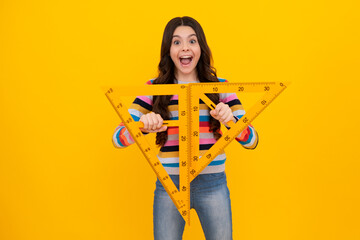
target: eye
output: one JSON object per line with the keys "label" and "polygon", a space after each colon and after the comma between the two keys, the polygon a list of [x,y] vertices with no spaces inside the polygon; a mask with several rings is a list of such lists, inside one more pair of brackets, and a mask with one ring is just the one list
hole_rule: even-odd
{"label": "eye", "polygon": [[172,43],[175,45],[181,44],[180,43],[180,41],[176,40]]}
{"label": "eye", "polygon": [[195,39],[190,40],[190,43],[193,44],[197,42]]}

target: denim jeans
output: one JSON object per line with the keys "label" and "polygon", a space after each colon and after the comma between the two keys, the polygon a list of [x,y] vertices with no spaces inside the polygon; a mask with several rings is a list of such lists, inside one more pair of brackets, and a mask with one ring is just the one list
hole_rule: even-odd
{"label": "denim jeans", "polygon": [[[220,173],[204,174],[199,175],[191,182],[190,189],[190,207],[196,210],[206,238],[208,240],[232,240],[232,219],[230,199],[225,172]],[[154,227],[154,240],[181,240],[184,230],[185,222],[179,212],[163,187],[159,180],[157,180],[154,195],[153,215]],[[179,175],[170,175],[175,185],[179,188]]]}

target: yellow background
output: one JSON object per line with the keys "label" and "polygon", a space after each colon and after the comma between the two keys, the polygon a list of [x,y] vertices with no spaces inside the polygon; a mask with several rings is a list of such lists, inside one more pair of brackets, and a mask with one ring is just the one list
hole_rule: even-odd
{"label": "yellow background", "polygon": [[[0,5],[0,221],[0,240],[51,239],[152,239],[152,206],[155,177],[136,145],[120,151],[111,145],[111,138],[119,119],[100,87],[120,84],[139,85],[156,76],[162,35],[166,23],[175,16],[192,16],[201,23],[213,54],[218,75],[233,82],[250,81],[292,81],[290,87],[253,122],[260,136],[259,147],[254,151],[246,151],[233,141],[228,148],[227,172],[233,211],[234,239],[260,239],[293,240],[302,239],[351,240],[360,239],[360,202],[359,105],[360,57],[359,4],[357,0],[331,1],[264,1],[18,1],[1,0]],[[205,239],[197,217],[193,213],[191,226],[185,230],[184,239]],[[240,96],[245,107],[250,107],[256,96]]]}

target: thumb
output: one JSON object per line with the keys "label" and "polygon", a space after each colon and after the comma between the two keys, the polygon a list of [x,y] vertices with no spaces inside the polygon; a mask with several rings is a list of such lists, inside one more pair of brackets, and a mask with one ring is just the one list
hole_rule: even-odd
{"label": "thumb", "polygon": [[165,125],[163,125],[159,130],[159,132],[162,132],[167,130],[167,126]]}

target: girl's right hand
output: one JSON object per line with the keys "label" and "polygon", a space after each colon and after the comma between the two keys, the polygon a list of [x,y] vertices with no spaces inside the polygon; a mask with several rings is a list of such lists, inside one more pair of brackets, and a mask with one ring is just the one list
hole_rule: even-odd
{"label": "girl's right hand", "polygon": [[167,127],[167,126],[161,124],[163,124],[163,120],[160,114],[156,114],[153,112],[151,112],[147,114],[141,116],[139,121],[143,122],[144,126],[144,127],[140,129],[143,132],[151,133],[152,132],[159,132],[166,131]]}

